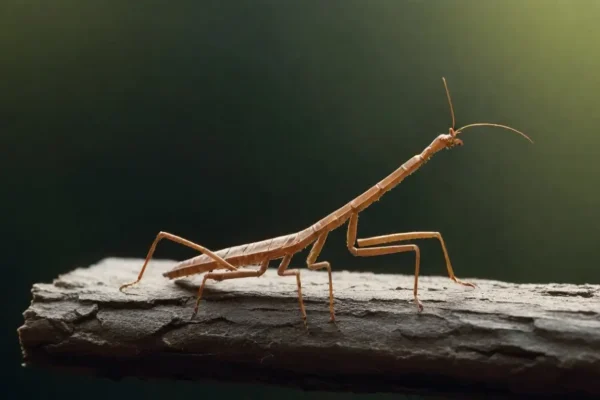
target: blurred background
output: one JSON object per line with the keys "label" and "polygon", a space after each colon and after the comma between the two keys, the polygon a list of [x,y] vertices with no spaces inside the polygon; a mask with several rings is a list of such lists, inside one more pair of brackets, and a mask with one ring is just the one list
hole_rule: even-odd
{"label": "blurred background", "polygon": [[[16,330],[30,301],[30,286],[109,256],[144,257],[158,230],[167,231],[216,249],[301,230],[372,186],[451,127],[451,118],[441,77],[448,81],[459,126],[483,121],[507,124],[527,133],[534,141],[533,145],[512,132],[493,128],[468,129],[462,136],[465,146],[438,155],[360,216],[359,237],[419,230],[441,231],[457,275],[520,282],[600,283],[598,246],[600,206],[598,147],[600,143],[600,3],[591,1],[420,1],[414,0],[326,1],[96,1],[59,0],[55,2],[4,0],[0,7],[0,159],[3,249],[2,358],[7,365],[3,379],[9,398],[96,398],[133,396],[148,399],[181,396],[256,398],[308,398],[317,395],[276,388],[82,379],[22,369]],[[415,255],[408,253],[376,258],[355,258],[345,249],[345,228],[333,232],[319,259],[331,261],[334,269],[413,274]],[[445,275],[445,264],[438,242],[422,240],[422,275]],[[191,250],[164,241],[155,253],[157,258],[182,259],[196,254]],[[322,394],[323,398],[351,399],[371,396]],[[295,263],[305,269],[303,255]]]}

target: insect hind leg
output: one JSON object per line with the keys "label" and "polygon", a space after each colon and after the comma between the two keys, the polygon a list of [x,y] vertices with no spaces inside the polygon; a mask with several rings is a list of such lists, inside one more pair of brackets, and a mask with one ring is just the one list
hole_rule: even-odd
{"label": "insect hind leg", "polygon": [[125,288],[138,283],[141,279],[149,262],[153,255],[159,241],[165,239],[178,243],[196,250],[208,256],[221,266],[231,271],[237,271],[237,268],[219,256],[208,249],[200,245],[178,236],[165,232],[160,231],[157,235],[149,250],[144,263],[138,275],[138,277],[135,281],[121,285],[119,288],[120,292]]}
{"label": "insect hind leg", "polygon": [[271,259],[267,259],[262,262],[259,270],[236,270],[228,272],[210,272],[204,275],[203,280],[199,288],[196,302],[194,310],[190,319],[194,318],[197,313],[207,279],[212,279],[218,281],[241,278],[250,277],[258,277],[264,274],[268,268],[269,263]]}

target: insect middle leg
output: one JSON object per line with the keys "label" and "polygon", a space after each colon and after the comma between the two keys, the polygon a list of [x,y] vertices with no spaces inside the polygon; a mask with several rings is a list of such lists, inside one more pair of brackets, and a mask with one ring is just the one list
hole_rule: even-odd
{"label": "insect middle leg", "polygon": [[205,285],[207,280],[211,279],[219,281],[230,279],[242,278],[247,277],[258,277],[264,274],[268,267],[270,261],[271,260],[267,259],[262,262],[259,270],[237,270],[229,272],[210,272],[205,274],[202,282],[199,288],[196,302],[194,310],[190,319],[194,318],[198,311],[199,306]]}
{"label": "insect middle leg", "polygon": [[[335,322],[335,317],[333,303],[333,298],[332,275],[330,263],[326,261],[315,263],[315,262],[323,247],[328,235],[328,231],[319,236],[311,249],[306,261],[308,268],[312,270],[319,270],[324,268],[328,270],[329,285],[330,322]],[[292,255],[286,255],[283,259],[278,269],[278,275],[283,276],[289,276],[296,275],[299,303],[305,327],[308,328],[307,323],[307,317],[302,297],[300,271],[297,269],[287,270],[291,259]]]}
{"label": "insect middle leg", "polygon": [[154,252],[159,241],[164,238],[191,248],[196,250],[210,257],[218,264],[231,271],[235,271],[238,269],[219,256],[208,249],[202,246],[180,237],[166,232],[159,232],[156,237],[150,248],[138,277],[135,281],[120,286],[119,290],[121,291],[126,287],[134,285],[140,281],[144,273],[148,263]]}
{"label": "insect middle leg", "polygon": [[334,303],[333,293],[332,278],[332,272],[331,267],[329,262],[325,261],[320,262],[316,263],[315,262],[321,252],[328,235],[328,232],[324,232],[326,233],[321,234],[313,246],[306,260],[307,266],[310,270],[319,270],[324,268],[328,270],[329,288],[329,298],[330,318],[330,322],[335,322]]}
{"label": "insect middle leg", "polygon": [[307,318],[302,296],[301,285],[300,271],[297,269],[287,270],[288,265],[289,266],[292,256],[293,255],[289,254],[284,256],[280,265],[278,268],[278,276],[296,276],[298,297],[300,309],[302,314],[304,325],[306,329],[308,328],[307,323]]}

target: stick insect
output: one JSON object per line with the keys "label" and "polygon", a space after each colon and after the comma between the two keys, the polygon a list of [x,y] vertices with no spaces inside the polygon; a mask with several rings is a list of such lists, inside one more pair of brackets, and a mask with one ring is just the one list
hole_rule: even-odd
{"label": "stick insect", "polygon": [[[440,243],[445,259],[447,271],[450,279],[459,284],[470,287],[476,287],[472,283],[462,281],[455,276],[444,240],[439,232],[405,232],[367,238],[357,239],[358,215],[405,179],[416,171],[434,155],[441,150],[463,145],[463,141],[456,137],[466,129],[478,126],[492,126],[514,131],[533,143],[527,135],[511,127],[490,123],[473,123],[454,130],[455,118],[451,98],[445,78],[442,77],[452,118],[452,126],[447,134],[440,134],[421,153],[414,156],[382,180],[346,204],[305,229],[298,232],[243,245],[227,248],[214,252],[203,246],[167,232],[159,232],[151,246],[137,279],[133,282],[122,285],[119,290],[138,283],[142,277],[159,241],[164,238],[196,250],[200,255],[180,262],[163,274],[166,278],[173,279],[206,272],[198,290],[196,302],[191,318],[197,314],[207,279],[218,281],[241,278],[262,276],[268,268],[270,261],[281,259],[277,272],[279,276],[294,276],[296,280],[299,305],[305,327],[307,327],[307,317],[302,296],[301,274],[298,268],[288,269],[293,255],[313,245],[305,262],[309,270],[327,270],[329,282],[329,300],[330,322],[335,321],[332,275],[331,264],[327,261],[316,262],[330,232],[349,222],[347,232],[347,247],[351,254],[360,257],[378,256],[404,252],[414,252],[416,257],[413,295],[418,313],[424,309],[418,295],[418,283],[420,263],[420,250],[416,244],[389,244],[418,239],[437,239]],[[244,267],[260,264],[259,270],[244,269]]]}

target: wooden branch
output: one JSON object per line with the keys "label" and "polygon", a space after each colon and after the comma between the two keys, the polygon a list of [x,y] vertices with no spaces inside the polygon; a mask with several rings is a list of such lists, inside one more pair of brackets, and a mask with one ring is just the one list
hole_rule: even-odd
{"label": "wooden branch", "polygon": [[309,332],[304,329],[297,301],[295,278],[279,276],[271,269],[263,277],[208,282],[198,316],[190,321],[199,279],[170,281],[161,276],[174,262],[154,259],[140,283],[119,293],[118,285],[135,279],[143,260],[107,259],[88,268],[77,269],[48,284],[34,284],[32,305],[24,312],[25,323],[18,330],[26,365],[60,367],[116,378],[130,376],[181,379],[262,382],[311,389],[343,391],[434,392],[459,393],[486,392],[600,396],[600,285],[534,284],[523,285],[472,279],[479,289],[464,288],[445,277],[421,277],[419,288],[425,311],[419,315],[412,300],[413,276],[334,272],[337,325],[329,323],[327,273],[302,269],[303,293],[307,307]]}

